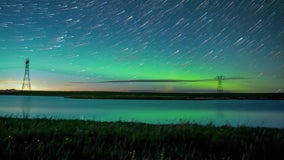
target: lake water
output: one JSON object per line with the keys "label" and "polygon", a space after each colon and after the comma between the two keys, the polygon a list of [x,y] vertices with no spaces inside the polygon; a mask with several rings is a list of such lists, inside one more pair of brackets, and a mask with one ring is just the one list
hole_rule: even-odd
{"label": "lake water", "polygon": [[103,121],[128,121],[143,122],[155,124],[168,124],[188,122],[192,122],[202,124],[212,123],[216,125],[222,125],[229,124],[233,126],[239,126],[239,125],[268,127],[279,128],[284,128],[284,100],[199,100],[191,101],[187,100],[116,100],[84,99],[71,99],[60,97],[20,96],[0,96],[0,116],[13,117],[22,117],[27,116],[31,118],[43,118],[66,119],[77,119]]}

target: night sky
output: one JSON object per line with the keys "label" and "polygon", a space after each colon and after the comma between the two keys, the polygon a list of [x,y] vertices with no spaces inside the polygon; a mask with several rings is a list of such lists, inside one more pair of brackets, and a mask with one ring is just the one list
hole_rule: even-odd
{"label": "night sky", "polygon": [[30,77],[33,90],[78,90],[109,91],[150,91],[173,92],[216,92],[218,82],[214,79],[218,75],[224,74],[223,87],[226,92],[284,92],[284,1],[280,0],[164,0],[43,0],[36,1],[29,0],[0,0],[0,89],[21,89],[24,76],[25,59],[30,58]]}

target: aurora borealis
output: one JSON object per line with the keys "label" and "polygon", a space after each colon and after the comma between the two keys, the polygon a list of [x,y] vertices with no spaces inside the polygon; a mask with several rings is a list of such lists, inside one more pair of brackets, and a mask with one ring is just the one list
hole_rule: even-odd
{"label": "aurora borealis", "polygon": [[[67,90],[118,91],[151,91],[174,92],[209,92],[216,91],[218,81],[196,81],[200,80],[213,79],[218,75],[222,74],[226,77],[240,77],[239,79],[223,80],[224,91],[233,92],[283,92],[284,88],[284,18],[284,2],[275,0],[242,0],[238,1],[228,0],[202,0],[198,1],[188,0],[88,0],[42,0],[38,1],[26,0],[14,0],[12,1],[0,1],[0,89],[21,89],[26,58],[30,58],[30,75],[33,90]],[[100,83],[108,81],[130,81],[125,83]],[[156,80],[171,80],[172,82],[150,82]],[[133,80],[144,80],[133,84]]]}

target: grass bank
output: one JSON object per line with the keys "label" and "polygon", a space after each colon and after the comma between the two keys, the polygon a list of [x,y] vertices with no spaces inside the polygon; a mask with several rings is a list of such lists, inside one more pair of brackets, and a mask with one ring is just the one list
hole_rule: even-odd
{"label": "grass bank", "polygon": [[284,139],[284,129],[237,127],[236,128],[228,126],[216,127],[212,125],[200,125],[187,123],[175,125],[154,125],[139,123],[113,122],[97,122],[91,121],[69,120],[33,119],[0,118],[0,159],[107,159],[105,160],[114,159],[227,159],[283,159]]}

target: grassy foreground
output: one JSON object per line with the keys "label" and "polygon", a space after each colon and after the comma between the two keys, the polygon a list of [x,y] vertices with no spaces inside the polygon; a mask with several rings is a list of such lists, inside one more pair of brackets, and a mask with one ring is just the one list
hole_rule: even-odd
{"label": "grassy foreground", "polygon": [[236,128],[227,126],[217,127],[210,125],[203,126],[189,123],[174,125],[154,125],[139,123],[113,122],[102,122],[71,120],[30,119],[4,118],[0,118],[0,159],[103,159],[107,160],[112,159],[228,159],[283,159],[284,155],[283,151],[284,147],[284,129],[258,128],[240,127]]}

